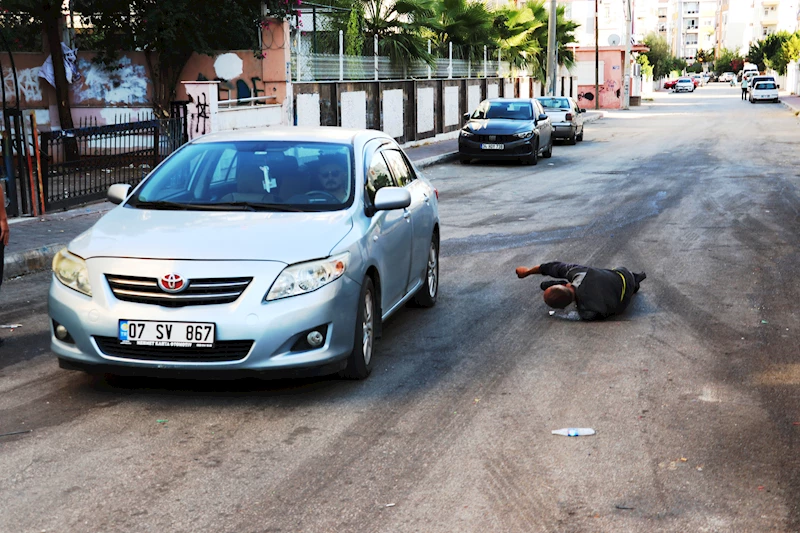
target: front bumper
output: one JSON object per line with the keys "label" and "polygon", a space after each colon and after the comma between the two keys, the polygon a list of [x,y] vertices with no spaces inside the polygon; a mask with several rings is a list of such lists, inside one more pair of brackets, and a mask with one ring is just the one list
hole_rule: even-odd
{"label": "front bumper", "polygon": [[[51,318],[51,348],[61,360],[62,366],[90,371],[143,375],[164,373],[201,374],[211,377],[227,373],[257,373],[273,371],[327,370],[332,373],[344,367],[353,345],[360,285],[346,275],[311,293],[268,302],[262,300],[284,265],[280,263],[250,261],[228,262],[178,261],[120,259],[88,260],[93,297],[88,297],[68,288],[53,277],[49,294],[49,314]],[[231,277],[253,277],[252,281],[237,300],[232,303],[170,307],[117,300],[105,279],[107,271],[116,274],[133,273],[137,276],[157,277],[166,272],[180,272],[188,278]],[[207,322],[216,324],[215,348],[178,349],[121,348],[116,342],[121,319],[158,321]],[[315,349],[297,342],[312,328],[323,332],[325,339],[323,345]],[[66,327],[73,342],[64,342],[55,337],[53,321]]]}
{"label": "front bumper", "polygon": [[488,142],[491,144],[501,144],[505,147],[502,150],[481,148],[481,144],[487,144],[487,142],[471,140],[460,135],[459,140],[459,156],[477,159],[496,160],[514,160],[523,159],[531,156],[533,151],[532,143],[536,136],[525,139],[503,142]]}

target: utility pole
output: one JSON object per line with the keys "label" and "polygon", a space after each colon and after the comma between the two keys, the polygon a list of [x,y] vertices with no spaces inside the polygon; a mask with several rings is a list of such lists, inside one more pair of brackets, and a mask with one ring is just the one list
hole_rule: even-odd
{"label": "utility pole", "polygon": [[595,0],[595,18],[594,22],[595,26],[594,28],[595,38],[595,109],[599,111],[599,21],[598,0]]}
{"label": "utility pole", "polygon": [[630,67],[631,49],[632,27],[632,9],[631,0],[625,0],[624,9],[625,7],[626,27],[626,40],[623,75],[624,77],[624,90],[623,109],[629,109],[630,101],[631,84]]}
{"label": "utility pole", "polygon": [[547,76],[549,79],[549,94],[555,97],[556,81],[555,62],[556,46],[556,34],[557,0],[551,0],[550,4],[550,12],[548,20],[548,44],[547,67]]}

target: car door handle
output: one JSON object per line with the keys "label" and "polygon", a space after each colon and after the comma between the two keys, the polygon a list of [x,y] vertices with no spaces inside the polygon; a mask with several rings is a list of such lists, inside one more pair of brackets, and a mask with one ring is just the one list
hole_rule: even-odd
{"label": "car door handle", "polygon": [[430,200],[428,195],[427,194],[423,194],[424,201],[425,203],[429,203]]}

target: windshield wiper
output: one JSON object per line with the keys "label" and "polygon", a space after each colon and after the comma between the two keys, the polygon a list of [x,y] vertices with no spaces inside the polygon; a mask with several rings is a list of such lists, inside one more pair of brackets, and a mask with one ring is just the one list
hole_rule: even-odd
{"label": "windshield wiper", "polygon": [[257,211],[271,211],[294,212],[303,212],[303,210],[291,205],[269,203],[243,202],[225,202],[213,204],[196,204],[211,210],[227,210],[231,208],[241,208],[242,210]]}
{"label": "windshield wiper", "polygon": [[168,201],[161,200],[155,201],[144,201],[136,199],[132,199],[126,204],[133,207],[150,209],[165,210],[187,210],[192,208],[192,204],[188,204]]}

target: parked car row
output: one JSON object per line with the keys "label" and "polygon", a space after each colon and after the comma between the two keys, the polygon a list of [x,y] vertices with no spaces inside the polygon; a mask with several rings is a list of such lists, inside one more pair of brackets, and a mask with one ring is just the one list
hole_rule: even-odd
{"label": "parked car row", "polygon": [[459,159],[465,165],[475,160],[516,160],[528,164],[537,165],[539,157],[551,158],[555,139],[562,139],[573,145],[584,138],[583,114],[587,111],[578,107],[574,99],[567,97],[541,97],[532,99],[512,98],[499,98],[483,100],[473,112],[464,115],[465,123],[459,134]]}

